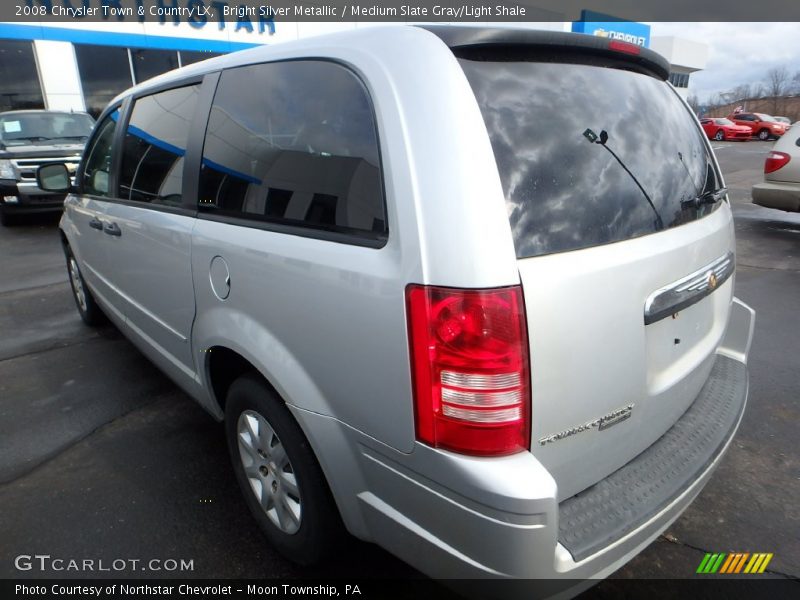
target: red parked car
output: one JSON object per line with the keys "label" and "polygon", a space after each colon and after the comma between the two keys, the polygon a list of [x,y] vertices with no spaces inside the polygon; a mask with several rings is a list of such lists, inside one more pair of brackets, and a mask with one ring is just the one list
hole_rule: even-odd
{"label": "red parked car", "polygon": [[751,129],[752,135],[757,136],[760,140],[765,141],[771,138],[778,139],[786,132],[787,125],[776,120],[772,116],[761,113],[750,113],[740,112],[728,115],[728,119],[732,120],[735,124],[745,126]]}
{"label": "red parked car", "polygon": [[701,125],[709,139],[720,141],[735,139],[742,140],[749,140],[752,134],[750,128],[745,126],[735,124],[734,122],[726,118],[710,117],[712,118],[704,118],[700,120]]}

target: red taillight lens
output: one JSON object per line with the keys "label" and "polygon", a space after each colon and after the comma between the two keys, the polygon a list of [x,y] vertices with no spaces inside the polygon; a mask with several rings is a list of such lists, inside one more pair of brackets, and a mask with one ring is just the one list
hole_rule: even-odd
{"label": "red taillight lens", "polygon": [[415,285],[409,285],[406,291],[409,326],[409,338],[414,387],[416,435],[418,440],[433,446],[473,455],[504,455],[527,449],[530,435],[530,404],[528,344],[521,286],[483,290],[464,290]]}
{"label": "red taillight lens", "polygon": [[608,45],[609,49],[616,51],[625,53],[629,54],[638,55],[641,53],[641,47],[635,44],[630,43],[617,40],[611,40]]}
{"label": "red taillight lens", "polygon": [[766,158],[764,168],[764,173],[771,173],[785,166],[790,160],[790,155],[782,152],[771,151]]}

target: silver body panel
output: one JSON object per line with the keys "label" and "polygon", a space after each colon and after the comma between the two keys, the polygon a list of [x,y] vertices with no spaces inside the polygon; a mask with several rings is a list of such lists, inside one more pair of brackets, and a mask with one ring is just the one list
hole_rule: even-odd
{"label": "silver body panel", "polygon": [[[112,319],[153,361],[217,418],[224,416],[209,380],[208,349],[223,346],[245,358],[267,379],[287,403],[315,451],[348,529],[360,538],[375,541],[432,576],[581,578],[607,575],[639,551],[680,514],[705,483],[717,462],[702,471],[692,486],[648,522],[597,555],[576,564],[557,542],[558,503],[625,464],[671,427],[701,390],[717,352],[745,363],[752,334],[752,313],[733,299],[733,277],[679,315],[644,326],[646,298],[733,250],[732,216],[727,202],[703,219],[650,236],[594,248],[521,260],[516,258],[502,187],[484,122],[472,91],[453,53],[435,35],[417,28],[382,28],[321,37],[228,55],[159,77],[132,90],[132,94],[234,66],[284,59],[324,57],[347,66],[359,75],[369,91],[376,113],[389,226],[388,242],[380,248],[351,245],[88,198],[69,197],[61,226],[97,299]],[[432,449],[415,441],[405,298],[408,283],[471,288],[523,285],[531,344],[533,419],[531,451],[500,458],[474,458]],[[629,405],[635,404],[630,418],[606,431],[592,431],[540,447],[535,440]],[[88,227],[92,217],[116,223],[123,233],[118,238]]]}

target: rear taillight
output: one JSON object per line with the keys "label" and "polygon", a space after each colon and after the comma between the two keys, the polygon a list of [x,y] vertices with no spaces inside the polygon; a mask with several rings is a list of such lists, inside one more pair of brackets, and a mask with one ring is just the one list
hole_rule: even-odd
{"label": "rear taillight", "polygon": [[790,155],[782,152],[772,151],[766,157],[764,168],[764,173],[771,173],[778,170],[787,164],[790,160]]}
{"label": "rear taillight", "polygon": [[414,285],[409,285],[406,291],[409,327],[409,338],[414,390],[416,435],[418,440],[432,446],[474,455],[504,455],[528,449],[530,432],[530,402],[528,344],[521,286],[482,290],[465,290]]}

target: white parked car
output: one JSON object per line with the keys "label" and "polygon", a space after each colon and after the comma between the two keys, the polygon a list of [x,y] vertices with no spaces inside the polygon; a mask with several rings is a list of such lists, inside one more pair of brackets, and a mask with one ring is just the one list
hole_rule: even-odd
{"label": "white parked car", "polygon": [[767,156],[764,167],[764,182],[755,184],[752,189],[753,202],[762,206],[793,212],[800,212],[800,127],[800,123],[795,123],[775,144]]}

